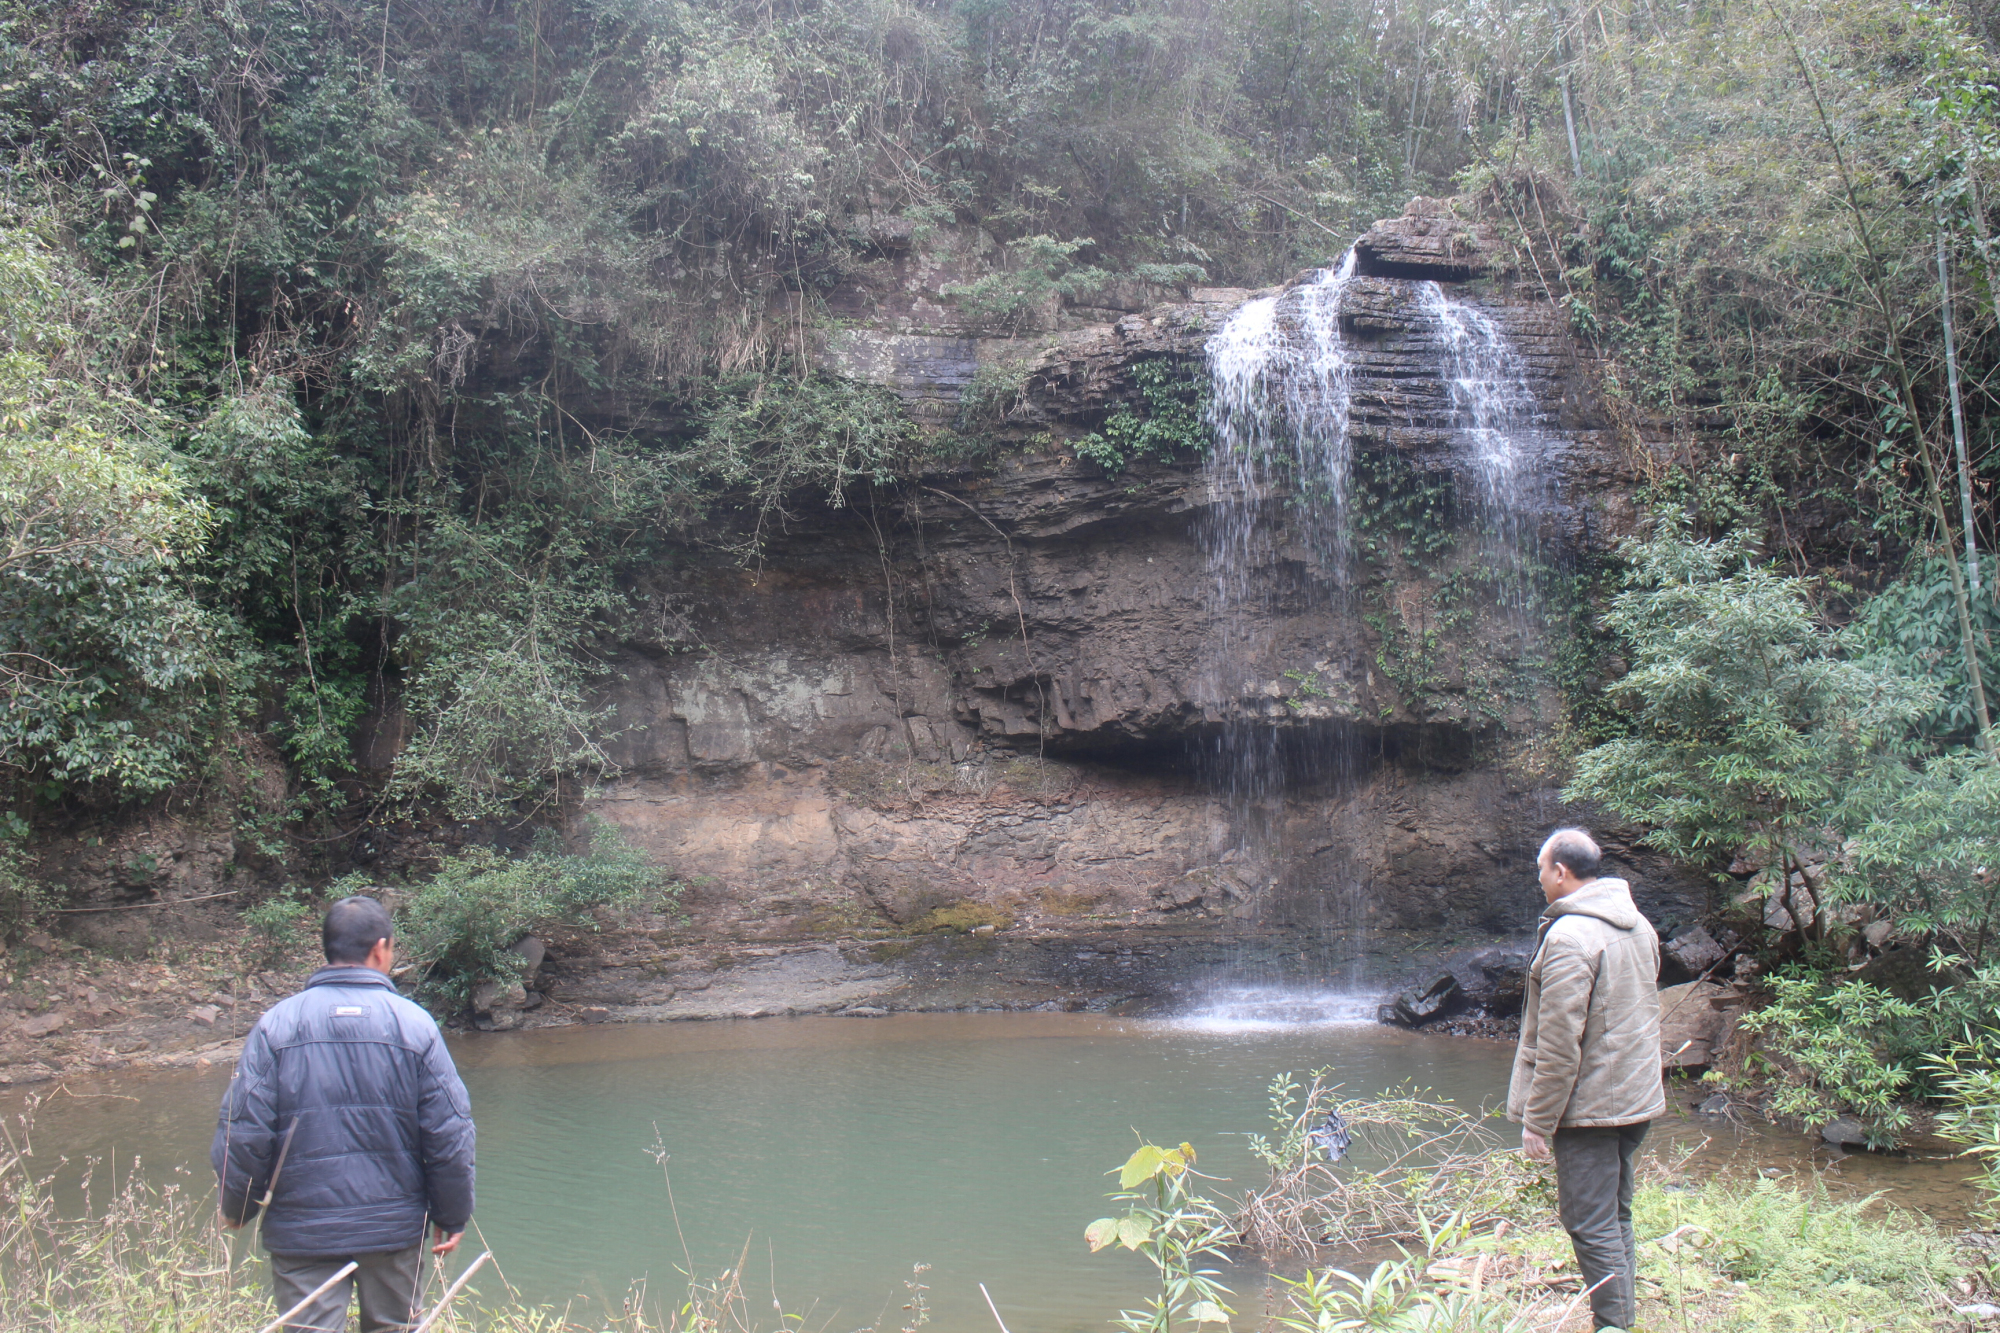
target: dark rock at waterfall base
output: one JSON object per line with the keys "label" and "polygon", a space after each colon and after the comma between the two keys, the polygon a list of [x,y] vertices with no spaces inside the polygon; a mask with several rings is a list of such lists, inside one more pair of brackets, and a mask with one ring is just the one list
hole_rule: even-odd
{"label": "dark rock at waterfall base", "polygon": [[1518,1039],[1520,1022],[1519,1015],[1497,1018],[1461,1014],[1427,1024],[1423,1029],[1426,1034],[1508,1041]]}
{"label": "dark rock at waterfall base", "polygon": [[1506,1018],[1518,1015],[1524,1006],[1528,966],[1532,959],[1532,951],[1523,947],[1494,946],[1479,950],[1452,964],[1451,970],[1458,979],[1468,1006],[1487,1018]]}
{"label": "dark rock at waterfall base", "polygon": [[1385,1024],[1415,1028],[1458,1011],[1464,1004],[1464,993],[1458,977],[1446,971],[1420,987],[1412,987],[1399,992],[1378,1009],[1378,1021]]}

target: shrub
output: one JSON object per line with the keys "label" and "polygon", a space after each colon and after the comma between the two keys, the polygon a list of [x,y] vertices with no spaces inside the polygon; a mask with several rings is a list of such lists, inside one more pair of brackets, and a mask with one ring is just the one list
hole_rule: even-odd
{"label": "shrub", "polygon": [[1765,848],[1786,898],[1793,875],[1804,881],[1814,901],[1791,914],[1809,939],[1821,934],[1824,895],[1801,863],[1803,855],[1826,848],[1835,807],[1898,767],[1897,754],[1912,723],[1936,704],[1934,689],[1891,671],[1841,658],[1839,637],[1815,610],[1806,581],[1781,575],[1755,558],[1744,542],[1695,540],[1683,513],[1666,511],[1649,540],[1626,542],[1627,588],[1616,596],[1603,623],[1631,645],[1632,670],[1611,690],[1631,716],[1631,732],[1580,754],[1565,800],[1600,803],[1620,816],[1652,826],[1644,842],[1681,859],[1708,860],[1749,844]]}
{"label": "shrub", "polygon": [[568,854],[553,831],[541,830],[528,854],[514,859],[488,848],[474,848],[445,859],[437,874],[402,905],[397,928],[399,944],[419,972],[418,995],[440,1013],[456,1012],[468,1004],[473,988],[485,981],[519,977],[522,960],[512,947],[535,927],[558,922],[595,928],[592,908],[636,906],[650,895],[672,894],[678,890],[610,825],[593,819],[587,852]]}
{"label": "shrub", "polygon": [[1092,462],[1114,477],[1131,462],[1142,458],[1164,461],[1205,456],[1213,444],[1207,418],[1210,393],[1205,371],[1164,357],[1134,361],[1130,371],[1139,389],[1142,412],[1122,406],[1106,420],[1101,430],[1075,440],[1072,447],[1079,458]]}
{"label": "shrub", "polygon": [[288,887],[243,910],[241,916],[249,930],[249,942],[257,968],[274,967],[284,960],[298,940],[300,926],[314,914],[305,889]]}

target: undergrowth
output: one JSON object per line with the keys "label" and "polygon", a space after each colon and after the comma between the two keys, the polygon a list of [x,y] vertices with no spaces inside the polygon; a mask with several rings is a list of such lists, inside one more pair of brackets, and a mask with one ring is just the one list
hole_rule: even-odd
{"label": "undergrowth", "polygon": [[[1431,1333],[1558,1333],[1586,1308],[1569,1241],[1555,1218],[1553,1168],[1498,1147],[1482,1116],[1418,1092],[1375,1099],[1343,1098],[1321,1070],[1308,1085],[1284,1074],[1271,1084],[1273,1134],[1251,1138],[1252,1151],[1272,1168],[1272,1183],[1244,1199],[1234,1220],[1240,1244],[1264,1253],[1304,1255],[1310,1266],[1299,1281],[1278,1280],[1277,1324],[1296,1333],[1373,1329]],[[1993,1300],[1994,1273],[1918,1214],[1880,1206],[1879,1197],[1836,1197],[1819,1181],[1776,1179],[1685,1181],[1674,1162],[1647,1157],[1634,1207],[1634,1230],[1640,1244],[1639,1326],[1655,1333],[1832,1333],[1836,1330],[1924,1330],[1957,1327],[1953,1306]],[[1353,1140],[1341,1158],[1328,1161],[1322,1147],[1327,1113],[1337,1112]],[[1396,1241],[1400,1256],[1354,1272],[1335,1258]]]}

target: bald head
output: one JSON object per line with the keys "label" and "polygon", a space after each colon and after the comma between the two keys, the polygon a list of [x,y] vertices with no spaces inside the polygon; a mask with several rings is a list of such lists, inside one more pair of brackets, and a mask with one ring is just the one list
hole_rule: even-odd
{"label": "bald head", "polygon": [[1538,876],[1547,901],[1552,903],[1597,878],[1601,864],[1601,850],[1587,832],[1578,828],[1557,829],[1545,842],[1538,856]]}

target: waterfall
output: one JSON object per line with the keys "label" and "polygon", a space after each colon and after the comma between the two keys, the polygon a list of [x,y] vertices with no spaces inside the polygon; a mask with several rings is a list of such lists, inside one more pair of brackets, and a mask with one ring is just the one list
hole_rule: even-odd
{"label": "waterfall", "polygon": [[[1210,870],[1240,902],[1239,957],[1193,1020],[1230,1030],[1354,1020],[1373,1011],[1362,999],[1367,907],[1362,873],[1334,848],[1296,846],[1302,808],[1288,803],[1288,793],[1309,786],[1330,794],[1365,774],[1375,743],[1364,736],[1357,710],[1321,710],[1317,723],[1299,701],[1316,689],[1331,699],[1344,664],[1314,659],[1297,623],[1308,615],[1352,622],[1363,614],[1364,573],[1355,552],[1356,379],[1369,352],[1365,339],[1343,333],[1342,308],[1358,275],[1352,249],[1337,266],[1239,308],[1207,344],[1214,446],[1202,532],[1210,560],[1212,628],[1205,650],[1201,701],[1207,730],[1197,758],[1218,805]],[[1415,312],[1411,335],[1433,354],[1444,389],[1439,434],[1448,439],[1461,519],[1476,546],[1471,566],[1491,583],[1497,607],[1527,636],[1540,453],[1538,410],[1525,365],[1490,314],[1452,297],[1435,281],[1373,279],[1375,293],[1405,287]]]}
{"label": "waterfall", "polygon": [[1418,286],[1419,304],[1439,334],[1443,349],[1442,368],[1452,408],[1453,424],[1460,436],[1477,485],[1476,506],[1491,570],[1503,581],[1502,603],[1521,611],[1529,596],[1528,582],[1543,475],[1539,468],[1541,439],[1537,407],[1524,364],[1490,314],[1450,298],[1435,280]]}

